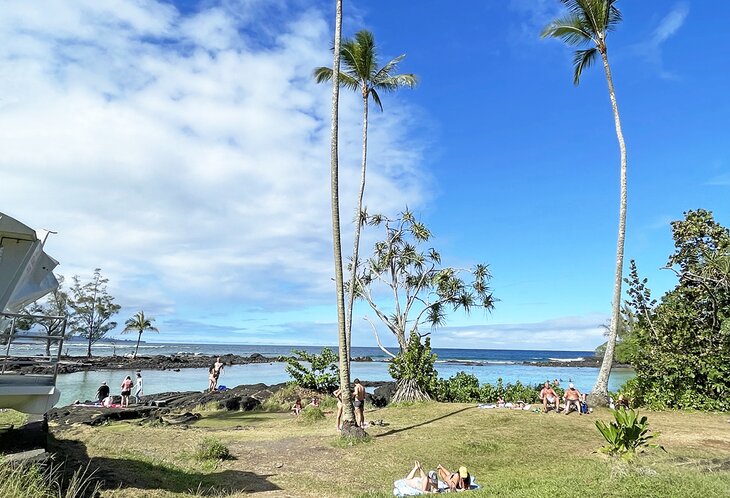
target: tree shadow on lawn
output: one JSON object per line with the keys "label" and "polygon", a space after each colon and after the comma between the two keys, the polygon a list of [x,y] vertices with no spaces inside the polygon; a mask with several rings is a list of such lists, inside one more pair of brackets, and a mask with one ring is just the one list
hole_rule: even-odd
{"label": "tree shadow on lawn", "polygon": [[228,470],[206,474],[138,460],[121,458],[89,457],[85,443],[75,440],[58,440],[49,434],[49,449],[61,458],[66,460],[65,467],[72,471],[78,468],[83,468],[89,463],[89,472],[93,471],[93,478],[101,481],[101,489],[114,489],[130,487],[141,489],[164,490],[175,493],[192,493],[202,496],[211,495],[216,496],[223,492],[229,493],[273,491],[282,489],[267,480],[270,475],[260,475],[253,472]]}
{"label": "tree shadow on lawn", "polygon": [[409,426],[398,429],[392,429],[386,432],[379,434],[375,436],[377,438],[391,435],[427,425],[432,423],[452,416],[462,412],[477,408],[474,406],[468,406],[443,415],[430,420],[429,420]]}

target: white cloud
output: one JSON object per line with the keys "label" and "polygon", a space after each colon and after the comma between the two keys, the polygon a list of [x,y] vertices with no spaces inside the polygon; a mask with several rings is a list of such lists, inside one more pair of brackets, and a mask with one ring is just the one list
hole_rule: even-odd
{"label": "white cloud", "polygon": [[660,77],[667,79],[676,79],[676,75],[663,67],[663,59],[662,52],[664,43],[678,32],[683,25],[689,13],[689,6],[684,3],[679,3],[673,7],[671,11],[661,19],[658,25],[652,32],[648,40],[632,48],[659,72]]}
{"label": "white cloud", "polygon": [[584,351],[592,350],[605,341],[603,325],[607,323],[608,315],[597,313],[581,316],[563,317],[539,322],[508,324],[496,324],[456,327],[443,327],[433,334],[432,344],[436,347],[466,347],[494,349],[573,350]]}
{"label": "white cloud", "polygon": [[509,4],[509,8],[513,11],[518,14],[519,20],[517,27],[518,31],[517,39],[522,42],[528,41],[533,42],[537,42],[542,31],[549,22],[559,16],[563,9],[561,3],[555,0],[510,0]]}
{"label": "white cloud", "polygon": [[[142,306],[150,312],[196,320],[185,315],[204,309],[241,309],[247,305],[274,309],[332,301],[329,171],[329,88],[312,83],[311,70],[330,61],[331,34],[324,14],[315,10],[290,12],[283,2],[227,1],[196,13],[182,14],[168,4],[148,1],[64,2],[5,2],[0,23],[0,166],[4,195],[1,210],[36,228],[50,228],[60,233],[48,241],[47,251],[61,262],[60,273],[88,275],[97,266],[111,279],[110,289],[129,313]],[[425,199],[423,172],[418,168],[422,149],[406,135],[416,119],[413,111],[389,96],[385,113],[372,113],[368,205],[382,212],[421,204]],[[343,92],[341,108],[341,190],[343,223],[351,220],[359,175],[360,111],[358,99]],[[349,226],[345,226],[345,248],[349,247]],[[281,15],[267,17],[275,6]]]}

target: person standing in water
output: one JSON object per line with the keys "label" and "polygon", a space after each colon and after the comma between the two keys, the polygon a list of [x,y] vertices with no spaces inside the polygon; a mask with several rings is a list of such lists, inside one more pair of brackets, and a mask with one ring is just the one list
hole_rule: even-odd
{"label": "person standing in water", "polygon": [[143,378],[142,380],[141,372],[136,372],[136,385],[134,395],[137,404],[141,403],[140,402],[140,398],[143,394]]}

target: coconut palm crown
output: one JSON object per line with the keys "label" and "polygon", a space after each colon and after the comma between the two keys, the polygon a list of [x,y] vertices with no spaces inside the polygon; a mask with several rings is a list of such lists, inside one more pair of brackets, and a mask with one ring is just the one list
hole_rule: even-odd
{"label": "coconut palm crown", "polygon": [[[405,54],[398,56],[378,69],[378,60],[376,47],[373,34],[366,30],[360,30],[353,39],[343,40],[340,52],[344,69],[339,72],[339,82],[340,86],[361,92],[364,98],[371,97],[382,111],[383,107],[378,91],[394,91],[402,87],[413,88],[417,83],[417,77],[413,74],[393,74],[400,62],[405,58]],[[314,76],[317,83],[331,81],[333,72],[331,67],[320,67],[315,69]]]}
{"label": "coconut palm crown", "polygon": [[122,332],[122,334],[133,332],[138,332],[138,337],[134,353],[134,358],[136,358],[141,338],[142,333],[146,331],[155,332],[160,332],[157,328],[153,326],[154,318],[147,318],[144,313],[144,311],[139,311],[125,322],[125,327]]}
{"label": "coconut palm crown", "polygon": [[551,37],[560,39],[568,45],[577,46],[594,45],[588,48],[576,50],[573,61],[574,67],[574,84],[578,85],[584,68],[590,67],[599,55],[607,54],[606,41],[607,34],[614,29],[623,20],[620,12],[615,6],[616,0],[559,0],[564,4],[568,11],[567,15],[552,21],[543,30],[541,37]]}

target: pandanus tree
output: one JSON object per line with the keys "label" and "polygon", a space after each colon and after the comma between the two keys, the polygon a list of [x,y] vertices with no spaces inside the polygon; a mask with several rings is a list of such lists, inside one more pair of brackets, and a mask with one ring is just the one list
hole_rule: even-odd
{"label": "pandanus tree", "polygon": [[[423,360],[424,350],[420,341],[429,335],[431,331],[422,331],[421,326],[437,327],[444,324],[449,312],[460,310],[467,312],[474,308],[482,308],[486,311],[492,311],[495,301],[492,291],[488,284],[491,278],[487,265],[479,263],[470,269],[465,269],[442,266],[440,254],[433,248],[422,248],[431,239],[431,231],[407,209],[395,220],[379,214],[366,217],[368,225],[383,228],[384,238],[375,244],[372,256],[364,261],[357,275],[356,288],[358,297],[367,302],[376,315],[397,340],[400,350],[397,356],[383,346],[373,323],[376,340],[380,348],[398,364],[396,379],[397,386],[394,398],[399,401],[411,401],[429,398],[427,386],[421,384],[429,380],[421,375],[417,365],[404,365],[403,362]],[[378,306],[378,295],[393,295],[393,302],[383,307]],[[426,342],[426,350],[431,347]]]}
{"label": "pandanus tree", "polygon": [[[351,355],[352,316],[353,314],[355,278],[359,261],[359,248],[361,229],[365,216],[363,202],[366,180],[369,102],[370,98],[383,112],[383,106],[378,92],[392,92],[403,87],[413,88],[417,83],[415,74],[394,74],[399,63],[405,58],[405,54],[398,56],[381,67],[378,66],[378,54],[373,34],[366,30],[360,30],[353,39],[344,40],[340,49],[341,58],[344,68],[337,76],[339,86],[358,92],[362,99],[363,107],[361,175],[357,209],[353,252],[350,267],[350,280],[349,285],[346,327],[347,343],[347,357],[349,362]],[[314,78],[319,83],[333,81],[334,71],[328,67],[320,67],[314,70]]]}
{"label": "pandanus tree", "polygon": [[560,0],[567,9],[567,14],[549,23],[544,29],[541,36],[546,37],[558,38],[570,46],[581,47],[575,51],[573,62],[574,68],[573,83],[578,86],[583,70],[591,66],[600,57],[604,67],[620,153],[620,194],[618,231],[612,305],[611,324],[603,360],[596,383],[591,393],[594,403],[605,404],[608,392],[608,385],[621,318],[620,313],[627,199],[627,154],[608,56],[606,41],[607,35],[622,21],[622,15],[615,5],[616,0]]}
{"label": "pandanus tree", "polygon": [[135,349],[133,356],[136,359],[138,351],[142,333],[146,331],[159,333],[159,330],[153,325],[154,319],[146,317],[144,311],[139,311],[125,322],[125,327],[122,332],[122,334],[137,332],[138,336]]}
{"label": "pandanus tree", "polygon": [[330,162],[332,232],[338,324],[339,365],[340,369],[340,394],[343,407],[343,415],[342,424],[343,432],[348,433],[354,431],[355,421],[350,382],[350,374],[346,330],[344,296],[344,279],[342,262],[341,235],[339,204],[339,167],[338,158],[339,88],[341,47],[342,15],[342,0],[336,0],[336,6],[332,86]]}

